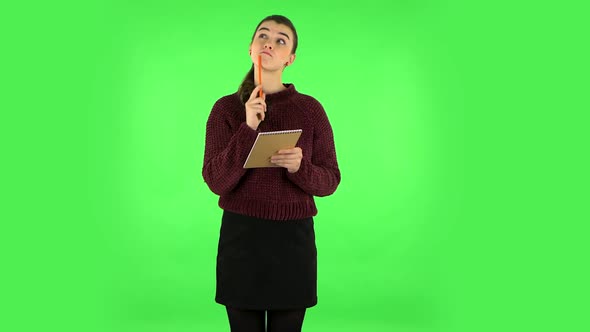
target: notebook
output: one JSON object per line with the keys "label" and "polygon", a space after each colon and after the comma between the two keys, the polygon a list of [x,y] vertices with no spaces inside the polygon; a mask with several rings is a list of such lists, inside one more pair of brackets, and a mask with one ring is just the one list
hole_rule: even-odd
{"label": "notebook", "polygon": [[295,130],[274,131],[268,132],[260,132],[257,137],[245,162],[243,168],[277,167],[280,167],[270,163],[270,158],[280,150],[294,148],[302,132],[302,129],[297,129]]}

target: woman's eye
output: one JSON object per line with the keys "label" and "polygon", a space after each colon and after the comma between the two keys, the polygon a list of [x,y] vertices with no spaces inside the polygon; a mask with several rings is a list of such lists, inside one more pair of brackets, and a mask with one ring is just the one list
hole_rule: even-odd
{"label": "woman's eye", "polygon": [[263,33],[259,35],[259,38],[263,38],[266,39],[267,35]]}
{"label": "woman's eye", "polygon": [[286,44],[285,40],[283,39],[279,39],[278,42],[279,44],[284,45]]}

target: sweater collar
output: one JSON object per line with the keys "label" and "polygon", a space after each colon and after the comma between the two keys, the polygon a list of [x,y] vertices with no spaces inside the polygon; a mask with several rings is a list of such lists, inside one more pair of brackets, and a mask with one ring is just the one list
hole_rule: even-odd
{"label": "sweater collar", "polygon": [[268,102],[278,102],[284,100],[286,100],[297,92],[293,83],[287,83],[283,85],[287,88],[283,90],[275,93],[265,95],[265,100]]}

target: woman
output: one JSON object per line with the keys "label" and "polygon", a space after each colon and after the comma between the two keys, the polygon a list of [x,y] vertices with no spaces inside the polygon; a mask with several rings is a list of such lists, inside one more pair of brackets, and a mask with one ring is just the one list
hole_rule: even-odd
{"label": "woman", "polygon": [[[288,18],[277,14],[263,19],[254,32],[249,51],[253,65],[236,93],[222,97],[214,105],[207,122],[205,155],[202,174],[210,189],[219,196],[219,205],[223,210],[217,259],[216,302],[226,305],[231,331],[265,331],[265,313],[268,331],[301,331],[306,308],[317,305],[317,257],[313,219],[317,212],[313,197],[331,195],[340,183],[340,173],[337,162],[331,125],[321,104],[312,97],[299,93],[292,84],[282,84],[282,71],[294,62],[298,40],[295,28]],[[302,134],[295,148],[279,151],[271,160],[276,167],[244,169],[243,165],[259,132],[302,128]],[[257,74],[259,55],[261,60],[262,85]]]}

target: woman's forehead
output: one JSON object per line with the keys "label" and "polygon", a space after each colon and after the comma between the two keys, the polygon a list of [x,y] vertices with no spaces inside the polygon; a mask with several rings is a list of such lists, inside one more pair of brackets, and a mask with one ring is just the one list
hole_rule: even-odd
{"label": "woman's forehead", "polygon": [[267,31],[284,34],[291,38],[293,34],[290,28],[287,26],[283,24],[277,23],[273,21],[266,21],[262,23],[261,23],[258,29],[258,31]]}

